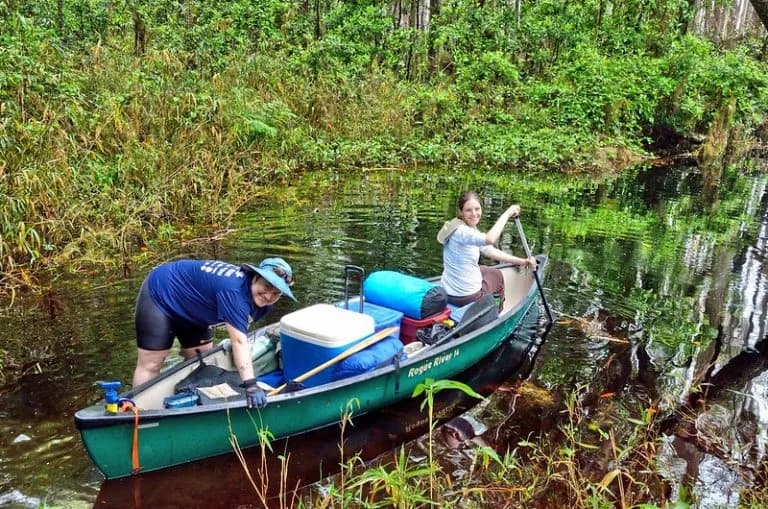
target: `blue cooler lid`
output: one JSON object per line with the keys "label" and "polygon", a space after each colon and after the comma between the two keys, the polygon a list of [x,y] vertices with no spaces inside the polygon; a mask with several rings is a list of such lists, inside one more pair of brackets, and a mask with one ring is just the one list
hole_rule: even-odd
{"label": "blue cooler lid", "polygon": [[375,329],[375,322],[373,317],[337,307],[329,304],[317,304],[283,315],[280,322],[281,333],[322,346],[333,347],[347,344],[352,341],[366,337],[374,333]]}

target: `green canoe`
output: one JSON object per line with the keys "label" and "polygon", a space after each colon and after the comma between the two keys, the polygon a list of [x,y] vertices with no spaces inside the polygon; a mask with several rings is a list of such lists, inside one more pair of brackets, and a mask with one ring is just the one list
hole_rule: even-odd
{"label": "green canoe", "polygon": [[[160,375],[120,397],[131,401],[137,410],[113,413],[105,411],[105,400],[76,412],[75,421],[87,451],[95,465],[109,479],[160,469],[209,457],[233,452],[232,437],[241,449],[258,445],[261,437],[282,438],[337,423],[345,415],[356,416],[391,405],[410,396],[416,386],[428,379],[449,379],[479,362],[509,339],[537,301],[538,287],[534,272],[505,265],[499,265],[504,274],[506,289],[504,308],[497,316],[496,309],[470,307],[444,340],[424,347],[374,370],[315,386],[268,396],[268,406],[261,409],[247,409],[242,395],[219,399],[205,398],[205,404],[176,408],[165,408],[164,399],[173,395],[177,384],[199,370],[201,363],[237,376],[225,341],[196,359],[190,359],[164,371]],[[274,368],[273,351],[269,350],[254,362],[254,367],[262,372]],[[546,263],[545,256],[539,256],[539,274]]]}

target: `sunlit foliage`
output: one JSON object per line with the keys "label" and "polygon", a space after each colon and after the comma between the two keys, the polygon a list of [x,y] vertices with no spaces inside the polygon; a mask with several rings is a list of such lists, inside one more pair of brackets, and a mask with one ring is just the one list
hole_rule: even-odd
{"label": "sunlit foliage", "polygon": [[471,2],[460,0],[433,2],[428,10],[422,2],[336,1],[291,2],[283,0],[239,1],[45,0],[0,4],[0,197],[0,268],[6,282],[26,280],[25,270],[72,260],[122,265],[190,232],[190,226],[227,227],[235,213],[274,179],[313,168],[428,164],[558,170],[622,164],[643,155],[652,129],[663,125],[682,137],[704,136],[714,128],[750,130],[764,121],[768,100],[768,71],[745,50],[724,51],[689,33],[689,2],[668,0],[648,5],[637,2]]}

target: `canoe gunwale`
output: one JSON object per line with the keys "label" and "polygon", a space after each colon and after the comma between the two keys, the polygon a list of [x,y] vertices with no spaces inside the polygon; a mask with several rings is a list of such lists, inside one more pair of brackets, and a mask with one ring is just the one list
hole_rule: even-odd
{"label": "canoe gunwale", "polygon": [[[481,327],[441,345],[421,349],[405,360],[397,367],[391,364],[370,371],[299,391],[278,394],[269,397],[269,405],[275,405],[299,398],[308,398],[321,393],[330,392],[374,378],[388,376],[397,369],[403,371],[430,358],[437,357],[449,350],[453,350],[498,327],[510,319],[523,308],[532,306],[537,292],[536,284],[531,283],[526,295],[514,307],[504,311],[496,319]],[[244,408],[247,404],[243,398],[219,403],[212,402],[182,409],[156,409],[142,410],[139,415],[140,422],[144,424],[156,421]],[[99,403],[75,412],[76,427],[81,430],[133,423],[135,417],[129,412],[97,415],[103,411],[103,405]],[[134,393],[141,392],[144,388],[171,377],[181,370],[223,350],[222,345],[218,345],[199,357],[195,357],[184,361],[170,368],[157,377],[119,396],[131,399]],[[494,266],[498,268],[515,267],[509,263]],[[506,338],[502,338],[489,352],[494,350]],[[540,261],[546,262],[546,257],[539,256]],[[427,279],[434,281],[440,277]]]}
{"label": "canoe gunwale", "polygon": [[[513,337],[536,305],[538,289],[531,274],[522,273],[520,279],[509,279],[508,303],[514,302],[513,307],[506,309],[494,320],[446,343],[423,348],[396,365],[391,363],[370,371],[317,386],[269,397],[269,405],[263,410],[246,408],[244,398],[177,409],[156,408],[139,411],[138,426],[145,438],[139,439],[142,461],[141,471],[137,472],[131,469],[129,445],[131,435],[136,433],[133,412],[105,413],[103,400],[76,412],[74,419],[86,449],[93,462],[106,478],[113,479],[143,473],[226,453],[232,439],[218,428],[225,412],[229,432],[243,438],[240,443],[243,448],[255,445],[259,439],[254,427],[274,430],[276,439],[310,432],[337,423],[341,417],[331,418],[330,408],[349,407],[351,417],[357,417],[409,398],[414,388],[427,379],[449,379],[485,359]],[[180,370],[189,370],[202,359],[221,354],[224,346],[218,345],[201,355],[173,366],[147,382],[119,396],[129,399],[156,384],[173,382]],[[177,454],[173,440],[168,434],[176,430],[188,431],[190,423],[198,434],[208,435],[212,423],[217,435],[203,451],[183,449]],[[317,409],[319,413],[297,425],[290,417],[303,416],[307,406]],[[546,267],[547,257],[539,254],[540,270]],[[512,267],[510,263],[496,266],[497,268]],[[215,356],[210,362],[215,365],[219,362]],[[357,402],[355,410],[350,407],[351,402]]]}

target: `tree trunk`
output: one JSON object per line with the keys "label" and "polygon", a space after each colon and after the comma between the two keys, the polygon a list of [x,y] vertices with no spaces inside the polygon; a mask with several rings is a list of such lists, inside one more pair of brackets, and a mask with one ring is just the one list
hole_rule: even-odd
{"label": "tree trunk", "polygon": [[315,0],[315,39],[318,40],[322,38],[322,11],[321,0]]}
{"label": "tree trunk", "polygon": [[763,61],[768,60],[768,36],[766,36],[764,40],[764,41],[760,57],[761,58],[759,59]]}
{"label": "tree trunk", "polygon": [[64,25],[63,4],[63,0],[57,0],[56,5],[57,9],[56,20],[57,28],[59,37],[64,38]]}
{"label": "tree trunk", "polygon": [[[434,31],[430,29],[428,32],[429,49],[428,50],[428,59],[430,63],[430,71],[433,73],[438,69],[438,49],[435,42],[435,35]],[[430,21],[434,18],[440,15],[441,4],[441,0],[432,0],[430,4],[430,12],[429,17]]]}
{"label": "tree trunk", "polygon": [[[599,0],[595,21],[595,32],[596,38],[598,34],[599,34],[604,15],[605,7],[603,0]],[[518,29],[519,27],[519,15],[518,17]]]}
{"label": "tree trunk", "polygon": [[134,7],[133,11],[134,33],[134,52],[136,56],[142,56],[145,54],[146,46],[146,26],[144,21],[138,8]]}
{"label": "tree trunk", "polygon": [[111,33],[112,21],[113,23],[114,5],[113,0],[109,0],[107,4],[106,11],[106,21],[104,29],[102,36],[104,40],[108,40]]}
{"label": "tree trunk", "polygon": [[768,0],[750,0],[752,5],[754,9],[761,21],[764,27],[768,31]]}
{"label": "tree trunk", "polygon": [[430,0],[418,0],[417,3],[417,21],[416,28],[422,31],[428,30],[430,22],[430,18],[431,10]]}
{"label": "tree trunk", "polygon": [[410,25],[409,12],[410,14],[410,2],[413,0],[400,0],[399,4],[399,11],[398,28],[408,28]]}

